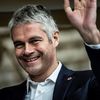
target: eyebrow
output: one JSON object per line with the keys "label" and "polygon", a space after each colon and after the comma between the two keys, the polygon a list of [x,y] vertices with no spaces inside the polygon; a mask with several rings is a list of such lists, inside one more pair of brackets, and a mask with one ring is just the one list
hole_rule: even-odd
{"label": "eyebrow", "polygon": [[19,41],[14,41],[13,43],[15,44],[13,45],[20,43],[24,43],[24,42],[17,40]]}
{"label": "eyebrow", "polygon": [[[39,36],[36,36],[29,38],[28,41],[39,39],[39,40],[43,40],[43,38]],[[22,42],[20,43],[23,43],[23,41],[17,40],[13,42],[15,43],[14,44]]]}
{"label": "eyebrow", "polygon": [[37,39],[42,40],[43,40],[43,38],[39,36],[36,36],[29,38],[29,41]]}

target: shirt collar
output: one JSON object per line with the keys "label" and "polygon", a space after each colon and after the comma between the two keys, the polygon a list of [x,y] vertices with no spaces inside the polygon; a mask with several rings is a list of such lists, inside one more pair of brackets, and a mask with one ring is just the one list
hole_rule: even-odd
{"label": "shirt collar", "polygon": [[34,84],[35,85],[40,84],[39,83],[41,84],[42,83],[44,83],[50,81],[51,81],[55,84],[59,73],[62,66],[61,62],[60,61],[57,67],[51,75],[43,82],[41,82],[41,83],[40,82],[35,82],[30,79],[30,77],[27,78],[27,93],[29,91],[30,83]]}
{"label": "shirt collar", "polygon": [[62,65],[60,61],[57,67],[54,71],[46,80],[50,80],[54,82],[55,84],[57,79],[57,78],[60,71]]}

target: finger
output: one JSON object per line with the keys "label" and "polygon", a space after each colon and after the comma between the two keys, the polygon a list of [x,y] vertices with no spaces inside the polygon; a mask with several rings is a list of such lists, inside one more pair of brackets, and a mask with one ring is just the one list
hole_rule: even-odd
{"label": "finger", "polygon": [[81,5],[84,9],[86,6],[86,0],[81,0]]}
{"label": "finger", "polygon": [[64,6],[65,8],[70,7],[70,3],[69,0],[64,0]]}
{"label": "finger", "polygon": [[96,18],[97,14],[96,15],[97,8],[97,4],[96,0],[89,0],[87,1],[86,14],[85,15],[87,16],[85,16],[89,23],[92,22],[96,23],[94,22],[96,22]]}
{"label": "finger", "polygon": [[87,3],[87,7],[96,7],[97,5],[97,0],[88,0]]}
{"label": "finger", "polygon": [[74,10],[79,10],[81,7],[81,1],[77,0],[74,0]]}
{"label": "finger", "polygon": [[81,12],[81,16],[85,16],[84,15],[86,11],[86,6],[87,0],[81,0],[81,6],[80,10]]}
{"label": "finger", "polygon": [[71,9],[69,0],[64,0],[64,5],[65,11],[67,14],[68,15],[72,13],[72,9]]}
{"label": "finger", "polygon": [[91,12],[89,11],[93,12],[96,12],[97,8],[97,0],[87,0],[87,4],[86,7],[87,11]]}

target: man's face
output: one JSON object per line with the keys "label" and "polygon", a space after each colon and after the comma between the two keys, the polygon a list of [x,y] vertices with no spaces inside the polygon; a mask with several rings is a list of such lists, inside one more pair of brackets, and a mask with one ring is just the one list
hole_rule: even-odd
{"label": "man's face", "polygon": [[52,73],[53,70],[57,67],[56,50],[56,46],[58,45],[59,41],[59,37],[58,33],[54,33],[52,38],[50,42],[50,39],[49,41],[47,36],[46,33],[42,30],[42,26],[38,23],[29,23],[31,24],[27,23],[29,24],[22,24],[15,26],[12,30],[12,37],[15,48],[15,51],[17,59],[20,64],[23,68],[30,76],[34,76],[39,75],[46,74],[47,76]]}

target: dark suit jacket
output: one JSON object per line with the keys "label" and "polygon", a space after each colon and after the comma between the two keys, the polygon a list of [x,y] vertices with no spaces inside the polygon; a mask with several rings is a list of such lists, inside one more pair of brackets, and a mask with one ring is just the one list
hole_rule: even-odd
{"label": "dark suit jacket", "polygon": [[[93,71],[73,71],[68,69],[63,65],[57,79],[54,90],[53,96],[53,100],[100,100],[100,90],[99,86],[100,80],[99,82],[100,78],[99,76],[100,72],[100,70],[99,66],[100,68],[99,58],[96,57],[100,57],[100,50],[94,50],[88,47],[86,47],[86,49],[90,58],[90,59],[92,63],[92,67]],[[23,83],[19,85],[6,88],[0,90],[0,100],[24,100],[24,98],[26,94],[26,81],[24,82]]]}

